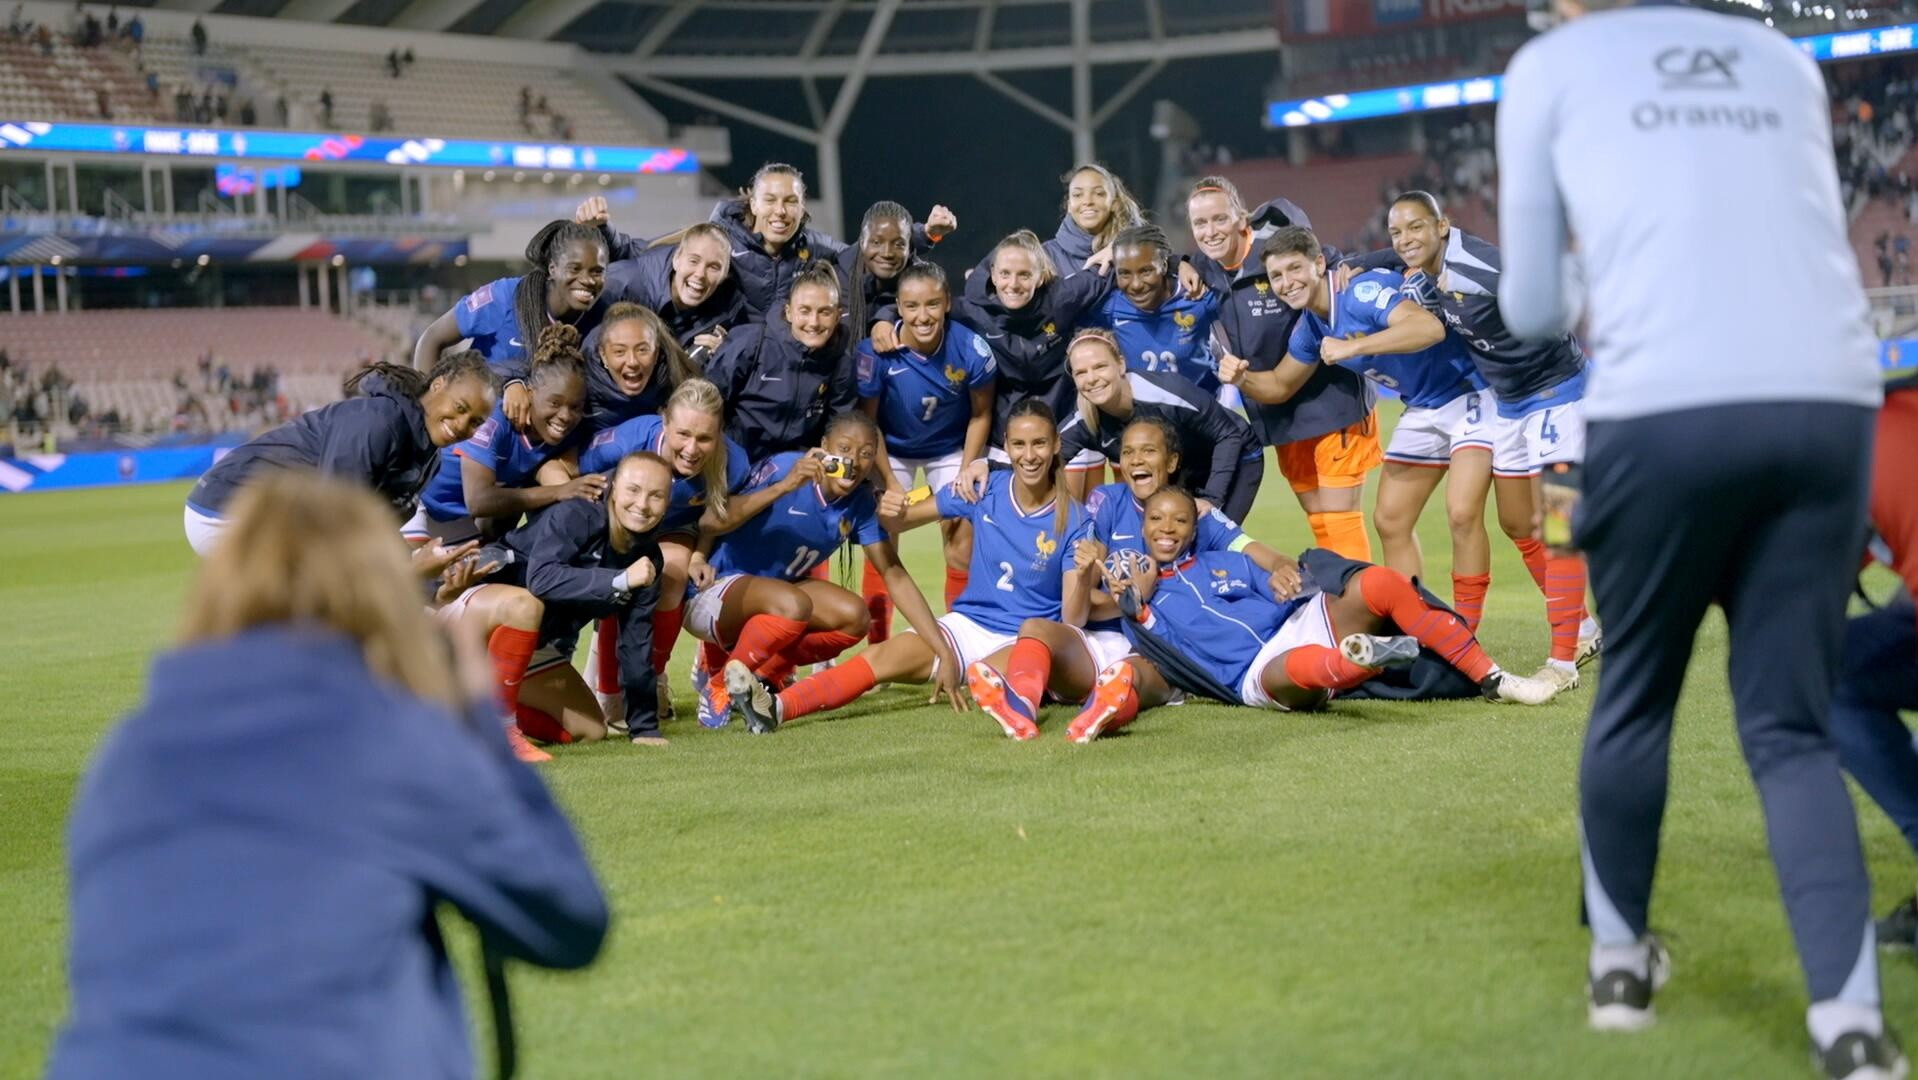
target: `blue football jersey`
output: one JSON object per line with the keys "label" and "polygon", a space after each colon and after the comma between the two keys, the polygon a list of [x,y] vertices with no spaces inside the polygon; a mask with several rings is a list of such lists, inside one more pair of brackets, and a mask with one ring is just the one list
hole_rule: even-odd
{"label": "blue football jersey", "polygon": [[1153,312],[1143,311],[1115,289],[1082,321],[1086,325],[1112,328],[1129,370],[1182,375],[1209,393],[1215,393],[1220,385],[1217,375],[1218,360],[1212,349],[1212,328],[1221,313],[1223,294],[1214,289],[1195,302],[1178,292]]}
{"label": "blue football jersey", "polygon": [[[1449,331],[1440,343],[1420,352],[1400,355],[1359,356],[1342,363],[1398,394],[1408,407],[1437,407],[1485,386],[1464,344]],[[1390,312],[1409,300],[1403,291],[1404,280],[1397,272],[1382,269],[1365,271],[1352,279],[1345,291],[1333,294],[1329,323],[1308,310],[1301,313],[1290,336],[1289,355],[1303,363],[1320,363],[1320,346],[1325,337],[1358,338],[1387,329]]]}
{"label": "blue football jersey", "polygon": [[[648,451],[663,455],[663,420],[658,414],[632,418],[610,429],[594,433],[579,455],[580,474],[611,471],[629,453]],[[707,503],[706,482],[704,476],[680,477],[675,473],[669,499],[669,507],[660,527],[663,532],[679,532],[695,527]],[[747,482],[752,470],[746,451],[730,439],[724,439],[728,493],[739,490]]]}
{"label": "blue football jersey", "polygon": [[474,461],[492,470],[501,487],[530,487],[535,485],[538,469],[546,462],[569,451],[581,442],[579,427],[562,443],[554,445],[536,441],[511,426],[504,414],[502,405],[468,440],[441,450],[441,465],[433,480],[422,494],[421,500],[431,518],[440,521],[454,520],[469,514],[464,501],[462,459]]}
{"label": "blue football jersey", "polygon": [[940,457],[963,450],[967,426],[972,416],[970,393],[992,384],[996,376],[996,363],[985,339],[959,323],[948,320],[941,347],[928,357],[904,347],[878,354],[869,340],[860,343],[856,361],[859,397],[878,401],[878,423],[885,436],[887,452],[895,457],[916,459]]}
{"label": "blue football jersey", "polygon": [[1163,568],[1143,625],[1163,637],[1224,686],[1238,688],[1261,649],[1310,597],[1278,600],[1270,589],[1269,576],[1241,552],[1208,552],[1188,556],[1174,565]]}
{"label": "blue football jersey", "polygon": [[471,340],[471,347],[485,356],[490,366],[496,369],[511,362],[522,361],[530,356],[535,343],[524,341],[514,308],[514,297],[521,278],[509,277],[489,282],[459,300],[454,308],[459,331]]}
{"label": "blue football jersey", "polygon": [[[843,543],[850,542],[863,547],[888,539],[877,517],[876,498],[870,486],[863,484],[838,501],[829,501],[815,482],[784,494],[748,522],[720,539],[709,560],[718,575],[743,574],[789,581],[803,581],[814,567],[832,558]],[[774,484],[787,475],[803,454],[789,451],[769,458],[755,466],[743,491],[758,491]]]}
{"label": "blue football jersey", "polygon": [[[969,617],[981,626],[1000,633],[1015,634],[1025,618],[1061,619],[1063,573],[1075,567],[1074,543],[1087,535],[1088,522],[1082,505],[1069,504],[1065,528],[1057,528],[1056,506],[1052,500],[1029,513],[1020,510],[1013,494],[1015,479],[1010,470],[990,473],[986,493],[977,503],[967,503],[949,486],[936,494],[942,517],[972,521],[974,532],[968,584],[951,609]],[[1060,490],[1054,499],[1069,497]]]}
{"label": "blue football jersey", "polygon": [[[1125,550],[1146,554],[1143,538],[1144,509],[1127,484],[1115,482],[1099,486],[1087,495],[1086,510],[1091,520],[1090,533],[1104,543],[1110,553]],[[1196,551],[1240,551],[1252,542],[1239,525],[1215,507],[1198,518],[1193,545]]]}

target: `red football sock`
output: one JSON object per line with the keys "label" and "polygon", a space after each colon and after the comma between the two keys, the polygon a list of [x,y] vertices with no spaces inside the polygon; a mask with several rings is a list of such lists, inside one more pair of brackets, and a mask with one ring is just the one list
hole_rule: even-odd
{"label": "red football sock", "polygon": [[1042,702],[1049,680],[1053,657],[1050,649],[1046,643],[1037,639],[1022,636],[1017,639],[1011,650],[1004,674],[1008,687],[1036,709]]}
{"label": "red football sock", "polygon": [[945,596],[946,608],[950,612],[955,601],[966,588],[969,582],[969,571],[949,568],[946,570],[945,589]]}
{"label": "red football sock", "polygon": [[1569,662],[1576,656],[1580,626],[1585,618],[1586,567],[1582,555],[1553,556],[1547,560],[1544,582],[1548,620],[1552,633],[1551,659]]}
{"label": "red football sock", "polygon": [[1476,683],[1489,676],[1495,665],[1480,646],[1461,618],[1446,610],[1428,605],[1405,575],[1384,567],[1372,566],[1360,572],[1355,578],[1369,610],[1396,625],[1402,633],[1413,636]]}
{"label": "red football sock", "polygon": [[893,608],[893,604],[882,575],[871,562],[866,561],[862,583],[862,592],[870,617],[870,628],[867,640],[874,645],[889,639]]}
{"label": "red football sock", "polygon": [[706,672],[715,676],[719,675],[730,658],[728,651],[724,647],[708,642],[701,642],[699,662]]}
{"label": "red football sock", "polygon": [[618,694],[623,689],[618,668],[617,655],[618,622],[610,618],[601,618],[595,625],[595,632],[588,642],[588,652],[584,668],[586,679],[597,694]]}
{"label": "red football sock", "polygon": [[782,720],[786,721],[816,712],[837,708],[853,701],[877,684],[869,662],[861,655],[796,683],[779,694]]}
{"label": "red football sock", "polygon": [[1454,573],[1452,577],[1454,588],[1454,608],[1466,621],[1468,629],[1475,634],[1482,621],[1484,603],[1491,580],[1490,574],[1462,575]]}
{"label": "red football sock", "polygon": [[807,628],[806,622],[763,613],[749,618],[742,627],[732,651],[732,659],[739,661],[750,671],[755,671],[800,640]]}
{"label": "red football sock", "polygon": [[1528,572],[1541,591],[1545,590],[1547,555],[1546,547],[1542,540],[1530,537],[1514,539],[1513,543],[1519,552]]}
{"label": "red football sock", "polygon": [[836,657],[859,642],[859,638],[841,631],[831,630],[809,632],[779,655],[770,660],[754,673],[776,684],[788,678],[798,666],[815,663]]}
{"label": "red football sock", "polygon": [[525,705],[518,705],[515,710],[516,724],[520,731],[529,738],[547,743],[572,743],[573,737],[556,718],[545,712]]}
{"label": "red football sock", "polygon": [[655,674],[665,672],[680,633],[685,615],[684,604],[671,610],[655,610],[652,621],[653,631],[651,660]]}
{"label": "red football sock", "polygon": [[517,705],[520,687],[530,660],[539,645],[537,632],[501,625],[489,636],[488,647],[502,702],[509,716]]}
{"label": "red football sock", "polygon": [[1354,688],[1376,674],[1376,670],[1358,665],[1347,658],[1337,649],[1323,645],[1309,644],[1291,649],[1284,654],[1284,669],[1289,681],[1303,689],[1339,691]]}

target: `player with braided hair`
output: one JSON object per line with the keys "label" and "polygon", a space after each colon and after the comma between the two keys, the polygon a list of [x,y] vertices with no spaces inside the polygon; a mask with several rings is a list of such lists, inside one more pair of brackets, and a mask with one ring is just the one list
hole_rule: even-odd
{"label": "player with braided hair", "polygon": [[549,324],[566,323],[583,335],[591,330],[608,260],[606,242],[593,226],[557,219],[543,227],[529,240],[524,256],[532,268],[523,276],[498,279],[461,298],[452,308],[427,327],[414,346],[414,367],[427,371],[443,351],[465,338],[498,370],[525,359]]}

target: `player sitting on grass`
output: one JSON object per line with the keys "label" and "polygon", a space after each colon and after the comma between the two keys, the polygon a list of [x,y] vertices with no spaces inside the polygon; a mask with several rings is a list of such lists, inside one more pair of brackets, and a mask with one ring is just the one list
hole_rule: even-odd
{"label": "player sitting on grass", "polygon": [[881,682],[938,682],[930,700],[949,694],[957,711],[965,709],[956,688],[968,665],[984,658],[1003,666],[1024,620],[1037,617],[1083,624],[1093,583],[1074,563],[1074,546],[1088,529],[1084,510],[1065,492],[1057,426],[1049,406],[1036,398],[1018,405],[1008,423],[1006,449],[1013,468],[990,474],[983,498],[969,503],[953,485],[915,504],[899,491],[888,491],[881,500],[881,519],[896,532],[951,518],[967,518],[974,529],[969,582],[950,612],[938,619],[938,637],[911,632],[892,637],[848,661],[779,692],[777,696],[737,660],[727,666],[727,683],[733,698],[757,725],[772,727],[803,715],[844,706]]}
{"label": "player sitting on grass", "polygon": [[[934,616],[878,519],[876,498],[868,481],[875,469],[880,435],[872,419],[862,412],[846,412],[833,419],[818,450],[776,455],[756,467],[745,489],[733,496],[724,522],[709,513],[701,524],[705,536],[721,535],[710,558],[696,552],[688,569],[693,592],[686,601],[688,630],[704,644],[693,676],[700,692],[700,721],[711,728],[728,724],[732,699],[724,675],[731,661],[774,686],[784,683],[798,666],[834,658],[865,636],[870,622],[866,604],[856,593],[810,574],[840,551],[850,560],[848,540],[861,546],[869,566],[876,567],[912,628],[923,640],[936,640]],[[755,734],[770,731],[749,711],[747,725]]]}
{"label": "player sitting on grass", "polygon": [[[1099,671],[1133,652],[1121,628],[1117,604],[1101,590],[1092,594],[1091,620],[1083,629],[1051,619],[1026,619],[1002,671],[984,659],[968,667],[968,686],[976,703],[1014,739],[1025,740],[1038,737],[1038,707],[1049,692],[1054,700],[1081,702],[1092,692]],[[1180,466],[1181,443],[1177,428],[1160,416],[1134,418],[1121,435],[1119,472],[1124,481],[1094,488],[1087,502],[1092,534],[1078,542],[1076,557],[1080,567],[1099,567],[1111,552],[1131,551],[1144,556],[1144,502],[1169,484]],[[1292,589],[1297,587],[1297,562],[1248,536],[1220,510],[1212,509],[1199,516],[1194,543],[1196,551],[1242,551],[1264,572],[1288,574]]]}
{"label": "player sitting on grass", "polygon": [[[646,451],[624,457],[613,471],[604,503],[577,498],[558,503],[483,552],[482,559],[504,564],[491,581],[470,588],[440,610],[443,618],[478,625],[486,634],[502,701],[521,732],[546,742],[590,741],[603,737],[608,727],[623,728],[635,742],[660,743],[651,657],[651,620],[658,596],[662,556],[655,535],[666,512],[673,472],[665,459]],[[622,718],[608,718],[570,659],[582,628],[601,617],[619,622],[618,656],[626,708]],[[518,739],[514,750],[524,761],[546,761],[546,753]]]}
{"label": "player sitting on grass", "polygon": [[[1194,498],[1182,489],[1168,487],[1145,503],[1146,557],[1122,555],[1106,570],[1108,586],[1137,624],[1161,642],[1202,675],[1195,686],[1222,700],[1285,711],[1321,709],[1336,692],[1358,686],[1389,666],[1410,665],[1428,648],[1476,683],[1488,700],[1539,705],[1554,696],[1550,684],[1505,673],[1488,657],[1457,615],[1424,599],[1410,579],[1388,568],[1351,563],[1357,569],[1338,583],[1340,591],[1291,591],[1292,581],[1264,572],[1242,552],[1192,552],[1199,516]],[[1133,720],[1141,709],[1167,702],[1174,689],[1157,662],[1133,655],[1102,670],[1089,703],[1068,728],[1069,738],[1082,744]]]}

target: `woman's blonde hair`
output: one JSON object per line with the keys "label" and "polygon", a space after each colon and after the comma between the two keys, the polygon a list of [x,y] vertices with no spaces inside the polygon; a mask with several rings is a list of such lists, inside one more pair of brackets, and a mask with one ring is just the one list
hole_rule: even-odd
{"label": "woman's blonde hair", "polygon": [[724,430],[725,400],[715,384],[703,378],[693,378],[679,384],[660,412],[662,419],[668,422],[674,410],[682,407],[713,416],[719,423],[719,436],[702,469],[702,476],[705,483],[707,504],[722,518],[726,512],[728,464],[727,438]]}
{"label": "woman's blonde hair", "polygon": [[190,595],[180,637],[187,643],[226,638],[260,626],[306,623],[343,633],[359,643],[369,669],[420,697],[456,708],[460,703],[445,638],[428,616],[419,580],[411,568],[389,507],[367,491],[308,470],[282,470],[250,482],[233,501],[223,533],[205,560]]}
{"label": "woman's blonde hair", "polygon": [[[1078,330],[1068,344],[1066,351],[1067,375],[1071,379],[1071,362],[1070,355],[1073,349],[1084,343],[1093,342],[1104,346],[1121,369],[1122,377],[1126,369],[1124,355],[1113,331],[1103,328],[1083,328]],[[1096,438],[1100,429],[1100,410],[1080,393],[1077,397],[1077,410]]]}
{"label": "woman's blonde hair", "polygon": [[1031,229],[1020,229],[1004,237],[991,251],[988,262],[988,275],[995,268],[1000,253],[1009,249],[1016,249],[1025,252],[1032,262],[1042,287],[1056,279],[1057,273],[1052,260],[1045,250],[1039,237]]}

